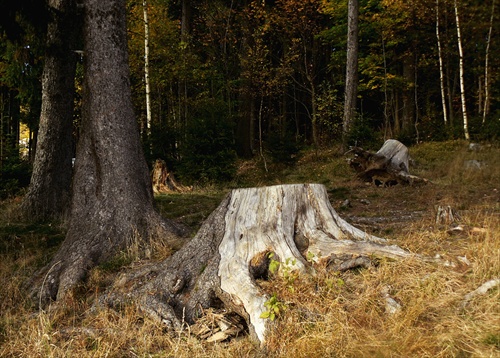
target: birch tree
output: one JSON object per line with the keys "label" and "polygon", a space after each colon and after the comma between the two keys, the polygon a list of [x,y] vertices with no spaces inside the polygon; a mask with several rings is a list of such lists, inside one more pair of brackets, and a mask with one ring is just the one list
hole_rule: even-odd
{"label": "birch tree", "polygon": [[460,60],[459,63],[460,81],[461,103],[462,107],[463,123],[464,134],[466,140],[470,140],[468,125],[467,111],[466,106],[465,90],[464,75],[464,57],[463,53],[461,31],[460,26],[459,15],[459,11],[458,7],[457,0],[454,0],[454,6],[456,22],[457,36],[457,40],[459,52],[459,56]]}
{"label": "birch tree", "polygon": [[436,32],[438,51],[439,64],[440,82],[441,97],[442,103],[443,114],[444,124],[446,125],[448,124],[445,89],[444,79],[443,60],[441,44],[441,39],[439,27],[440,27],[440,23],[439,16],[440,18],[439,6],[439,0],[436,0]]}
{"label": "birch tree", "polygon": [[144,29],[144,72],[145,84],[146,106],[146,134],[149,139],[151,132],[151,123],[152,119],[151,112],[150,91],[149,68],[149,30],[148,11],[148,7],[147,0],[143,0]]}

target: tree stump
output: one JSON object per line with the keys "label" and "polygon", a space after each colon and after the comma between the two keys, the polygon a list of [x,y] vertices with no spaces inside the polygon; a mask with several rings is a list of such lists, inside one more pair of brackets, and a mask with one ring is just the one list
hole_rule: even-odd
{"label": "tree stump", "polygon": [[188,187],[178,184],[173,174],[168,171],[165,161],[158,158],[155,162],[151,175],[153,188],[154,193],[157,194],[173,192],[183,192],[190,191],[192,187]]}
{"label": "tree stump", "polygon": [[410,158],[408,148],[397,140],[388,139],[379,151],[375,153],[370,152],[358,147],[352,148],[349,152],[354,153],[354,157],[349,160],[350,166],[358,173],[358,177],[365,181],[373,183],[378,186],[390,186],[398,184],[405,184],[412,185],[418,183],[427,183],[428,180],[409,174],[409,166]]}
{"label": "tree stump", "polygon": [[385,240],[366,233],[352,226],[341,218],[332,207],[328,199],[326,188],[319,184],[297,184],[232,190],[206,220],[195,237],[176,253],[160,263],[142,268],[134,273],[125,273],[100,301],[109,305],[134,297],[145,312],[175,329],[181,327],[184,322],[194,323],[203,311],[211,307],[217,309],[223,308],[244,318],[252,336],[261,343],[265,342],[270,320],[260,317],[266,310],[264,304],[269,298],[258,286],[256,279],[267,279],[270,257],[274,260],[281,262],[279,270],[295,270],[299,272],[313,274],[319,262],[327,263],[334,258],[344,257],[348,260],[358,256],[383,257],[398,259],[409,257],[410,253],[397,246],[384,245]]}

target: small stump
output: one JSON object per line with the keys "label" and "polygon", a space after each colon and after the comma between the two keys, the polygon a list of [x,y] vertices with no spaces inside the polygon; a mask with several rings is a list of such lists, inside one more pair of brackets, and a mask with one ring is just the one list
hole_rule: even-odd
{"label": "small stump", "polygon": [[402,184],[411,185],[421,183],[427,183],[428,180],[409,174],[409,166],[410,158],[408,148],[397,140],[388,139],[379,151],[375,153],[370,152],[358,147],[352,148],[348,153],[354,153],[354,158],[349,159],[349,164],[357,173],[359,178],[365,181],[373,183],[378,186],[390,186],[398,184]]}
{"label": "small stump", "polygon": [[178,184],[174,177],[174,175],[168,171],[165,161],[158,158],[155,162],[151,175],[152,180],[153,190],[155,194],[159,194],[173,192],[184,192],[191,191],[192,187],[188,187]]}

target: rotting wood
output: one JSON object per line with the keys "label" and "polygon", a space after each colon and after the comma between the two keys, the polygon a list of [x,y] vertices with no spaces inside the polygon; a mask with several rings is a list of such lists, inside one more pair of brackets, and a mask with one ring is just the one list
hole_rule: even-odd
{"label": "rotting wood", "polygon": [[477,296],[486,294],[488,291],[498,286],[500,286],[500,278],[496,278],[488,281],[483,284],[473,291],[465,295],[463,300],[462,303],[462,307],[463,307],[467,306],[472,299]]}
{"label": "rotting wood", "polygon": [[365,181],[370,182],[378,186],[390,186],[398,184],[414,185],[428,182],[428,180],[409,173],[409,168],[410,158],[408,148],[400,142],[389,138],[378,152],[374,153],[355,146],[345,154],[353,153],[354,157],[349,159],[349,164],[357,173],[359,178]]}
{"label": "rotting wood", "polygon": [[173,174],[167,170],[167,166],[164,160],[157,159],[153,167],[151,174],[153,189],[154,193],[158,194],[174,192],[184,192],[191,191],[193,187],[189,187],[178,184]]}
{"label": "rotting wood", "polygon": [[448,205],[443,205],[445,206],[438,206],[436,210],[437,211],[436,218],[436,224],[450,224],[459,222],[461,218],[459,214],[452,207]]}
{"label": "rotting wood", "polygon": [[[352,261],[353,257],[369,257],[371,261],[378,258],[401,259],[414,256],[397,246],[383,245],[387,241],[355,228],[340,217],[331,206],[325,186],[318,184],[295,184],[258,188],[236,189],[231,191],[204,223],[195,237],[176,253],[162,262],[147,268],[143,266],[138,273],[125,273],[100,301],[110,306],[130,301],[131,296],[143,311],[174,329],[197,322],[209,308],[224,309],[227,314],[236,314],[244,319],[249,333],[263,345],[271,322],[260,316],[266,309],[264,304],[269,298],[257,281],[267,279],[268,261],[271,255],[273,260],[280,262],[278,272],[293,271],[304,274],[312,274],[321,267],[325,268],[334,256],[335,265],[341,264],[339,258],[346,257],[346,266],[366,267],[369,263],[359,259]],[[214,342],[230,336],[227,332],[213,337]]]}

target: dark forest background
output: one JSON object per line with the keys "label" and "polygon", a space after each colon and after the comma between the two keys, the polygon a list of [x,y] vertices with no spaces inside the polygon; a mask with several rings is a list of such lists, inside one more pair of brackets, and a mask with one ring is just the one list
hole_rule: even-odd
{"label": "dark forest background", "polygon": [[[185,184],[199,184],[229,180],[235,175],[237,159],[259,157],[269,162],[293,165],[304,150],[331,147],[341,142],[346,64],[347,32],[347,0],[341,0],[174,0],[148,0],[147,5],[149,32],[149,70],[151,109],[148,122],[146,106],[144,1],[130,0],[128,4],[129,56],[134,103],[148,163],[161,157]],[[425,141],[438,141],[464,137],[455,6],[459,9],[462,38],[466,108],[471,139],[475,141],[497,141],[500,134],[500,83],[499,79],[500,55],[498,8],[491,0],[434,1],[359,0],[359,19],[358,99],[355,122],[347,138],[347,144],[372,149],[379,147],[384,139],[395,138],[407,145]],[[1,196],[10,195],[28,184],[36,144],[41,102],[41,78],[44,60],[46,10],[43,3],[24,0],[16,5],[2,6],[0,57],[0,141]],[[75,95],[74,142],[78,140],[83,72],[81,48],[74,48],[78,63]],[[441,91],[437,29],[439,30],[446,113],[444,118]]]}

